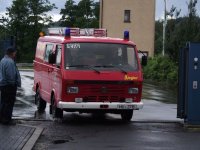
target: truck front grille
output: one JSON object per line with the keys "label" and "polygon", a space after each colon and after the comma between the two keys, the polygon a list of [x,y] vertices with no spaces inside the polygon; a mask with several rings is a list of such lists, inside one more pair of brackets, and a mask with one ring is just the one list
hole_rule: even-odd
{"label": "truck front grille", "polygon": [[92,93],[96,95],[106,94],[113,95],[125,94],[125,89],[119,86],[115,87],[103,86],[94,87],[90,86],[92,87],[86,87],[81,90],[83,93]]}
{"label": "truck front grille", "polygon": [[124,102],[125,98],[116,96],[85,96],[84,98],[83,96],[83,101],[86,102]]}
{"label": "truck front grille", "polygon": [[85,81],[77,80],[73,82],[75,83],[74,84],[78,86],[80,91],[79,91],[81,96],[82,95],[84,103],[85,102],[124,102],[125,100],[124,96],[128,94],[128,88],[129,88],[131,84],[132,87],[135,83],[132,81],[93,81]]}

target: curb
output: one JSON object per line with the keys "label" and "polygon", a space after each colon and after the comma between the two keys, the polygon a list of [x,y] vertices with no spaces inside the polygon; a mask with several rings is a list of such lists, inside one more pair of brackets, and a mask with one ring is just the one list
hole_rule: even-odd
{"label": "curb", "polygon": [[34,146],[36,142],[40,136],[43,131],[43,128],[39,127],[30,126],[26,125],[24,125],[18,124],[22,126],[32,127],[36,128],[32,135],[23,147],[22,150],[31,150]]}
{"label": "curb", "polygon": [[24,69],[20,68],[22,69],[18,68],[19,71],[23,71],[32,72],[35,70],[33,69]]}

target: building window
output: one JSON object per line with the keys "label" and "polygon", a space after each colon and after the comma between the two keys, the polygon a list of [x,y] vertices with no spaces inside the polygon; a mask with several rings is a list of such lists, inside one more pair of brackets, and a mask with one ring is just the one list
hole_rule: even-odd
{"label": "building window", "polygon": [[132,11],[128,10],[125,10],[124,13],[124,22],[131,22],[130,19],[130,12]]}

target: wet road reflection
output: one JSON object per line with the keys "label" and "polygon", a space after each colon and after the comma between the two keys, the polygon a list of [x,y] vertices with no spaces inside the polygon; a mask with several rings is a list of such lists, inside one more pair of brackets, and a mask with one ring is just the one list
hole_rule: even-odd
{"label": "wet road reflection", "polygon": [[[17,93],[17,100],[15,104],[13,116],[14,118],[23,119],[21,118],[25,119],[34,118],[35,114],[37,117],[37,119],[43,118],[45,116],[46,119],[51,119],[50,115],[49,114],[49,105],[47,105],[46,112],[45,114],[40,114],[37,114],[36,110],[38,109],[34,103],[34,94],[35,94],[32,89],[33,85],[33,83],[34,73],[31,71],[20,71],[20,72],[22,79],[22,88],[19,89]],[[149,82],[144,82],[143,87],[143,94],[142,98],[146,100],[153,100],[160,101],[168,103],[176,103],[176,88],[171,88],[160,85],[153,82],[151,82],[147,81]]]}
{"label": "wet road reflection", "polygon": [[20,71],[21,76],[22,80],[22,86],[17,92],[17,96],[14,108],[13,114],[13,118],[21,119],[22,118],[33,118],[35,113],[36,108],[37,108],[35,104],[34,103],[34,93],[32,89],[33,85],[33,79],[34,75],[32,71]]}
{"label": "wet road reflection", "polygon": [[177,88],[175,87],[171,87],[164,85],[156,83],[151,81],[152,82],[148,81],[145,81],[143,84],[143,89],[142,98],[145,99],[150,100],[154,100],[163,102],[168,103],[172,103],[176,104],[177,102]]}

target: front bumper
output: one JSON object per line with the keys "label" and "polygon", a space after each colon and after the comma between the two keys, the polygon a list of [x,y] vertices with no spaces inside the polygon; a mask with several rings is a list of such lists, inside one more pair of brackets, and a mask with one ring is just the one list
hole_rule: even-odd
{"label": "front bumper", "polygon": [[111,102],[113,103],[107,102],[83,102],[79,103],[73,102],[65,102],[59,101],[57,107],[63,109],[83,109],[81,110],[88,109],[94,109],[99,110],[97,109],[103,110],[101,109],[112,110],[135,110],[142,109],[143,107],[143,103],[141,102],[137,103],[133,102],[135,103],[125,103]]}

